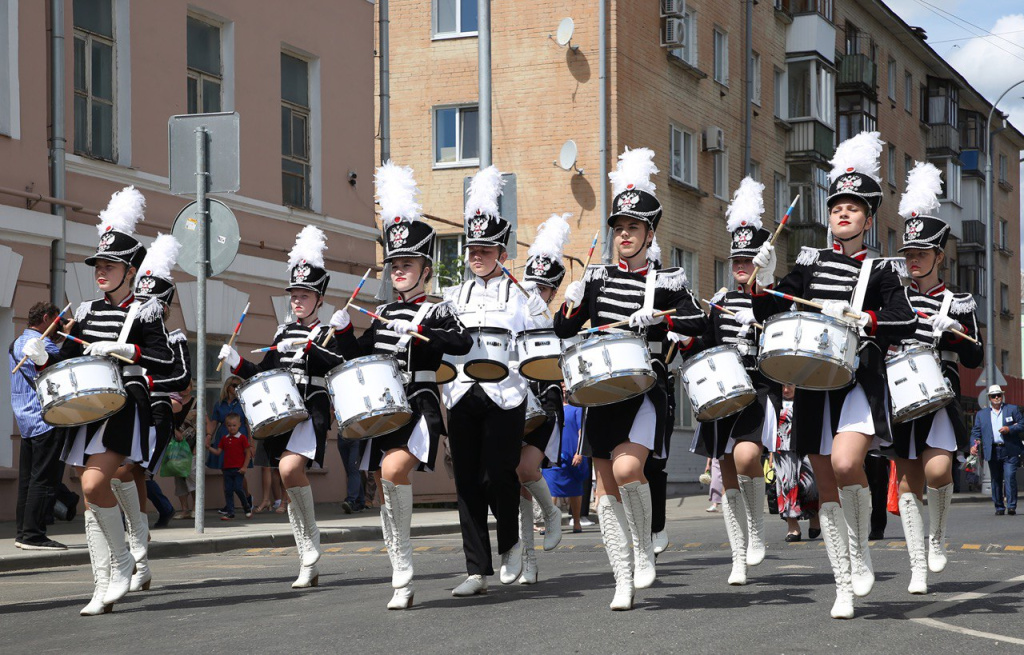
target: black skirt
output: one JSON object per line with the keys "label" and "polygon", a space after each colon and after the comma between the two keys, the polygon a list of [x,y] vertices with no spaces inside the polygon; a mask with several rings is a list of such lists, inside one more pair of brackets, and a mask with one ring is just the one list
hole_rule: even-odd
{"label": "black skirt", "polygon": [[[385,435],[362,441],[360,445],[360,468],[369,471],[380,471],[382,460],[388,451],[397,448],[407,448],[418,451],[417,457],[425,456],[415,470],[420,471],[433,471],[441,434],[447,434],[440,407],[437,385],[433,383],[415,382],[406,387],[407,398],[413,411],[413,416],[405,426]],[[411,440],[425,438],[425,443],[410,444]],[[426,435],[421,428],[421,421],[426,424]]]}
{"label": "black skirt", "polygon": [[766,426],[765,421],[777,421],[777,404],[767,385],[756,385],[756,399],[738,413],[721,419],[699,423],[690,450],[698,456],[720,459],[725,455],[729,439],[733,439],[737,442],[751,442],[762,443],[765,430],[770,427],[773,436],[778,425]]}
{"label": "black skirt", "polygon": [[937,411],[914,420],[892,425],[893,440],[891,446],[882,449],[884,455],[906,459],[910,457],[911,449],[911,439],[914,443],[914,451],[919,455],[928,447],[927,443],[936,415],[940,412],[946,413],[952,426],[957,451],[965,451],[969,446],[970,434],[963,420],[963,411],[958,400],[955,400]]}
{"label": "black skirt", "polygon": [[[86,425],[86,446],[101,428],[105,426],[102,436],[103,449],[122,455],[127,458],[132,456],[135,444],[135,424],[138,419],[138,447],[143,459],[149,451],[150,444],[149,431],[153,420],[148,392],[138,378],[130,378],[125,382],[126,400],[125,405],[110,417]],[[67,461],[73,450],[73,442],[83,426],[62,428],[64,441],[62,460]]]}
{"label": "black skirt", "polygon": [[648,392],[630,399],[607,405],[587,408],[584,420],[584,435],[593,457],[603,459],[611,459],[612,452],[618,445],[628,442],[631,429],[645,399],[650,400],[654,408],[656,419],[653,438],[652,456],[660,458],[664,458],[665,430],[665,423],[668,413],[666,389],[660,384],[655,384]]}
{"label": "black skirt", "polygon": [[[311,467],[314,462],[322,468],[326,450],[327,433],[330,429],[333,418],[327,393],[316,393],[305,401],[306,408],[312,421],[316,442],[315,456],[307,462],[307,468]],[[262,440],[271,467],[278,467],[282,457],[287,449],[289,441],[292,435],[292,430],[288,432]]]}

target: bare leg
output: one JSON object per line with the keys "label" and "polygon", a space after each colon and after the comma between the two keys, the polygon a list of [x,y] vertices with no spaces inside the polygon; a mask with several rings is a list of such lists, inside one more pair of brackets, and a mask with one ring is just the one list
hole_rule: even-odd
{"label": "bare leg", "polygon": [[306,457],[290,451],[286,451],[281,457],[279,467],[283,484],[286,489],[297,487],[302,487],[309,486],[309,481],[306,472],[307,461],[309,461]]}
{"label": "bare leg", "polygon": [[388,451],[382,461],[380,475],[382,479],[391,482],[396,485],[411,485],[410,474],[421,463],[407,448],[397,448]]}
{"label": "bare leg", "polygon": [[912,493],[920,500],[923,496],[925,477],[924,464],[922,460],[913,460],[897,458],[895,460],[899,485],[899,491],[901,495],[905,493]]}
{"label": "bare leg", "polygon": [[952,453],[944,450],[932,448],[927,448],[922,455],[925,475],[929,487],[937,488],[942,487],[953,482],[952,473]]}
{"label": "bare leg", "polygon": [[580,521],[581,519],[581,514],[582,496],[573,496],[568,498],[568,500],[573,521],[573,529],[575,530],[582,529]]}

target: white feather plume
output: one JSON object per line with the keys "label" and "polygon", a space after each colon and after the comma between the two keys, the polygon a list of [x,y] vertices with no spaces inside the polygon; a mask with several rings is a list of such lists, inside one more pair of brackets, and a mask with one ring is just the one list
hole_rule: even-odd
{"label": "white feather plume", "polygon": [[661,262],[661,256],[662,252],[656,236],[654,236],[651,244],[648,248],[646,255],[647,262]]}
{"label": "white feather plume", "polygon": [[132,185],[112,194],[107,207],[99,213],[100,222],[97,228],[100,235],[106,232],[108,228],[129,234],[133,234],[138,221],[143,220],[146,203],[144,196]]}
{"label": "white feather plume", "polygon": [[937,197],[942,191],[941,171],[931,163],[917,162],[915,166],[908,174],[907,185],[899,206],[898,213],[906,219],[927,214],[941,207]]}
{"label": "white feather plume", "polygon": [[880,167],[879,160],[884,144],[878,131],[872,132],[862,132],[840,143],[830,163],[833,167],[829,175],[830,181],[834,181],[843,175],[852,172],[857,172],[874,178],[876,182],[880,181],[879,172]]}
{"label": "white feather plume", "polygon": [[171,271],[175,265],[182,247],[180,243],[173,235],[159,234],[148,249],[139,269],[143,274],[167,278],[171,278]]}
{"label": "white feather plume", "polygon": [[619,155],[616,170],[609,173],[609,179],[613,185],[612,194],[616,195],[630,188],[644,191],[654,194],[656,187],[652,179],[659,171],[653,161],[655,154],[650,148],[631,149],[627,146],[623,153]]}
{"label": "white feather plume", "polygon": [[419,193],[413,174],[412,168],[407,166],[399,166],[389,160],[376,170],[375,177],[375,185],[377,201],[381,208],[382,221],[386,224],[390,224],[394,222],[411,222],[417,220],[422,212],[422,206],[417,202],[416,198]]}
{"label": "white feather plume", "polygon": [[562,214],[553,214],[543,223],[538,227],[536,236],[533,243],[530,247],[528,253],[529,257],[546,256],[556,261],[560,261],[565,246],[569,239],[570,227],[568,219],[572,216],[571,212]]}
{"label": "white feather plume", "polygon": [[289,254],[288,267],[290,269],[303,260],[312,265],[323,268],[324,264],[323,253],[326,249],[326,238],[323,231],[313,226],[305,226],[297,236],[295,244]]}
{"label": "white feather plume", "polygon": [[494,216],[499,216],[498,199],[501,194],[505,181],[496,166],[492,165],[475,174],[469,185],[468,195],[465,206],[464,219],[468,220],[472,217],[479,214]]}
{"label": "white feather plume", "polygon": [[741,227],[749,226],[756,230],[762,227],[761,216],[765,210],[763,198],[764,184],[758,182],[748,176],[742,180],[739,187],[735,192],[732,201],[726,210],[727,224],[727,229],[730,233]]}

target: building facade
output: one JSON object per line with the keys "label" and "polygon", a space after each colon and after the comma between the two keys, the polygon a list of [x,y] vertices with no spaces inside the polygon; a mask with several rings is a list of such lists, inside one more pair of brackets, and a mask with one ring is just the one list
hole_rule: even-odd
{"label": "building facade", "polygon": [[[373,194],[373,6],[365,0],[316,0],[289,7],[266,0],[220,0],[140,2],[125,0],[68,0],[64,3],[67,250],[66,297],[74,305],[97,296],[90,269],[82,261],[96,247],[96,214],[119,188],[134,184],[147,198],[146,218],[137,230],[145,242],[170,231],[173,220],[190,199],[169,194],[168,120],[171,115],[202,112],[239,112],[241,185],[237,193],[213,195],[233,210],[241,232],[240,250],[228,270],[208,282],[209,356],[213,359],[248,301],[252,305],[237,347],[243,353],[268,343],[288,311],[285,261],[299,229],[316,224],[328,234],[327,266],[333,274],[322,317],[345,301],[366,269],[375,266]],[[0,0],[0,263],[0,337],[7,344],[24,328],[29,306],[50,296],[52,242],[61,234],[60,220],[41,196],[51,196],[48,154],[50,131],[50,2]],[[8,403],[0,405],[0,519],[13,517],[19,436]],[[195,279],[179,269],[175,273],[178,290],[168,327],[186,329],[195,349]],[[344,474],[334,443],[330,443],[325,469],[312,477],[318,500],[339,500],[344,497]],[[210,403],[218,399],[222,379],[212,360],[204,386]],[[220,506],[219,483],[207,487],[210,506]],[[370,302],[377,283],[365,286],[362,299]],[[9,398],[9,378],[5,374],[0,382]]]}

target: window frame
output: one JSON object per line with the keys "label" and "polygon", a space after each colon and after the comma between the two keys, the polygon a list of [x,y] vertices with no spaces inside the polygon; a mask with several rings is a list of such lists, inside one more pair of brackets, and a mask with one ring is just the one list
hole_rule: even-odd
{"label": "window frame", "polygon": [[904,101],[904,108],[906,112],[912,116],[913,114],[913,103],[914,89],[913,74],[908,70],[906,69],[904,79],[904,92],[905,96]]}
{"label": "window frame", "polygon": [[[462,136],[464,129],[462,117],[464,110],[471,109],[479,112],[479,103],[463,103],[461,104],[454,104],[436,105],[431,108],[431,120],[432,124],[431,137],[431,146],[432,168],[437,169],[473,167],[479,166],[479,149],[476,157],[462,159],[463,140]],[[438,112],[448,110],[456,110],[456,135],[455,147],[456,159],[448,162],[437,162],[438,146]]]}
{"label": "window frame", "polygon": [[[787,104],[789,115],[789,120],[816,120],[834,129],[837,121],[836,88],[837,75],[835,70],[818,57],[812,56],[803,56],[787,60]],[[794,116],[792,98],[794,94],[794,77],[788,73],[792,72],[789,66],[805,64],[809,65],[807,94],[805,98],[809,113],[801,116]]]}
{"label": "window frame", "polygon": [[729,170],[728,147],[713,153],[713,181],[712,190],[714,197],[723,200],[729,200]]}
{"label": "window frame", "polygon": [[21,138],[20,100],[19,25],[18,0],[0,0],[0,33],[5,37],[0,43],[0,51],[4,51],[0,60],[3,64],[0,68],[0,98],[5,100],[0,107],[0,134],[17,140]]}
{"label": "window frame", "polygon": [[751,50],[752,89],[751,96],[751,103],[760,107],[762,104],[762,79],[761,70],[762,62],[760,53]]}
{"label": "window frame", "polygon": [[[464,2],[476,2],[476,0],[452,0],[457,5],[455,14],[456,24],[456,30],[451,32],[439,32],[437,27],[438,3],[445,0],[432,0],[431,5],[431,40],[442,40],[477,37],[480,34],[478,29],[470,31],[462,31],[461,27],[462,19],[462,6]],[[479,28],[479,15],[477,18]]]}
{"label": "window frame", "polygon": [[788,105],[789,97],[789,92],[788,69],[775,66],[773,68],[773,107],[774,117],[780,120],[788,120],[789,116],[789,109]]}
{"label": "window frame", "polygon": [[712,72],[714,81],[726,87],[729,87],[729,34],[725,29],[717,25],[713,26],[713,61]]}
{"label": "window frame", "polygon": [[[72,57],[74,61],[74,51],[79,40],[83,41],[85,50],[84,63],[85,89],[80,91],[75,85],[75,65],[73,60],[72,67],[72,118],[76,128],[72,137],[72,148],[74,153],[88,158],[117,163],[118,159],[118,83],[117,38],[118,34],[117,3],[113,0],[110,5],[111,11],[111,37],[102,35],[73,24],[72,47]],[[110,131],[111,149],[109,157],[95,153],[93,143],[93,109],[97,100],[93,92],[93,59],[91,55],[93,44],[98,42],[110,48],[110,100],[99,99],[99,104],[109,106],[111,111]],[[86,102],[86,119],[84,149],[79,149],[79,137],[74,105],[77,98],[84,98]]]}
{"label": "window frame", "polygon": [[[294,136],[294,123],[296,115],[304,120],[305,126],[305,158],[295,155],[295,150],[293,145],[289,156],[281,152],[282,162],[282,205],[308,211],[313,211],[313,169],[313,151],[312,147],[313,117],[313,74],[312,70],[313,62],[309,59],[293,51],[281,50],[281,56],[288,56],[305,63],[307,79],[307,100],[308,106],[302,106],[281,96],[280,100],[282,111],[286,109],[290,112],[290,118],[289,124],[292,137]],[[294,172],[284,170],[285,161],[303,166],[304,170],[302,175],[303,185],[303,203],[297,204],[291,203],[285,196],[284,175],[297,176]],[[285,134],[282,132],[282,141]]]}
{"label": "window frame", "polygon": [[[205,24],[218,30],[218,43],[220,67],[220,74],[218,75],[188,67],[188,58],[186,52],[186,79],[196,81],[196,112],[190,111],[191,107],[187,107],[188,113],[206,113],[203,100],[204,96],[204,82],[215,82],[218,86],[218,108],[211,113],[224,112],[225,81],[224,24],[191,12],[187,14],[187,18]],[[186,103],[188,102],[186,92]]]}
{"label": "window frame", "polygon": [[682,268],[689,282],[689,287],[695,291],[699,289],[699,253],[683,248],[673,246],[671,250],[672,266]]}
{"label": "window frame", "polygon": [[455,241],[457,245],[457,255],[454,261],[456,265],[465,253],[465,235],[461,232],[450,232],[452,233],[436,234],[434,242],[434,250],[437,264],[434,271],[434,276],[432,281],[435,294],[439,295],[442,289],[460,284],[463,280],[464,266],[460,267],[456,266],[459,275],[457,279],[450,280],[446,277],[443,277],[438,269],[440,265],[446,265],[441,261],[442,247],[442,241]]}
{"label": "window frame", "polygon": [[[670,124],[670,163],[669,172],[670,178],[689,186],[697,188],[698,184],[698,154],[697,146],[699,139],[697,132],[688,128],[674,124]],[[681,140],[680,147],[680,167],[681,175],[675,175],[675,146],[677,134]],[[687,147],[685,137],[689,137],[689,146]],[[690,166],[686,166],[688,157]]]}
{"label": "window frame", "polygon": [[777,224],[781,222],[792,200],[788,198],[789,188],[789,182],[787,176],[776,171],[773,174],[773,191],[775,199],[775,220]]}
{"label": "window frame", "polygon": [[698,68],[699,50],[697,43],[698,30],[697,27],[697,11],[687,5],[681,18],[684,22],[686,33],[683,47],[671,49],[671,54],[683,62],[694,68]]}
{"label": "window frame", "polygon": [[898,159],[896,146],[890,142],[887,146],[887,169],[886,173],[888,183],[894,187],[897,185],[897,163]]}
{"label": "window frame", "polygon": [[896,59],[890,56],[887,63],[887,95],[890,100],[896,101],[897,97],[897,77],[898,67]]}

